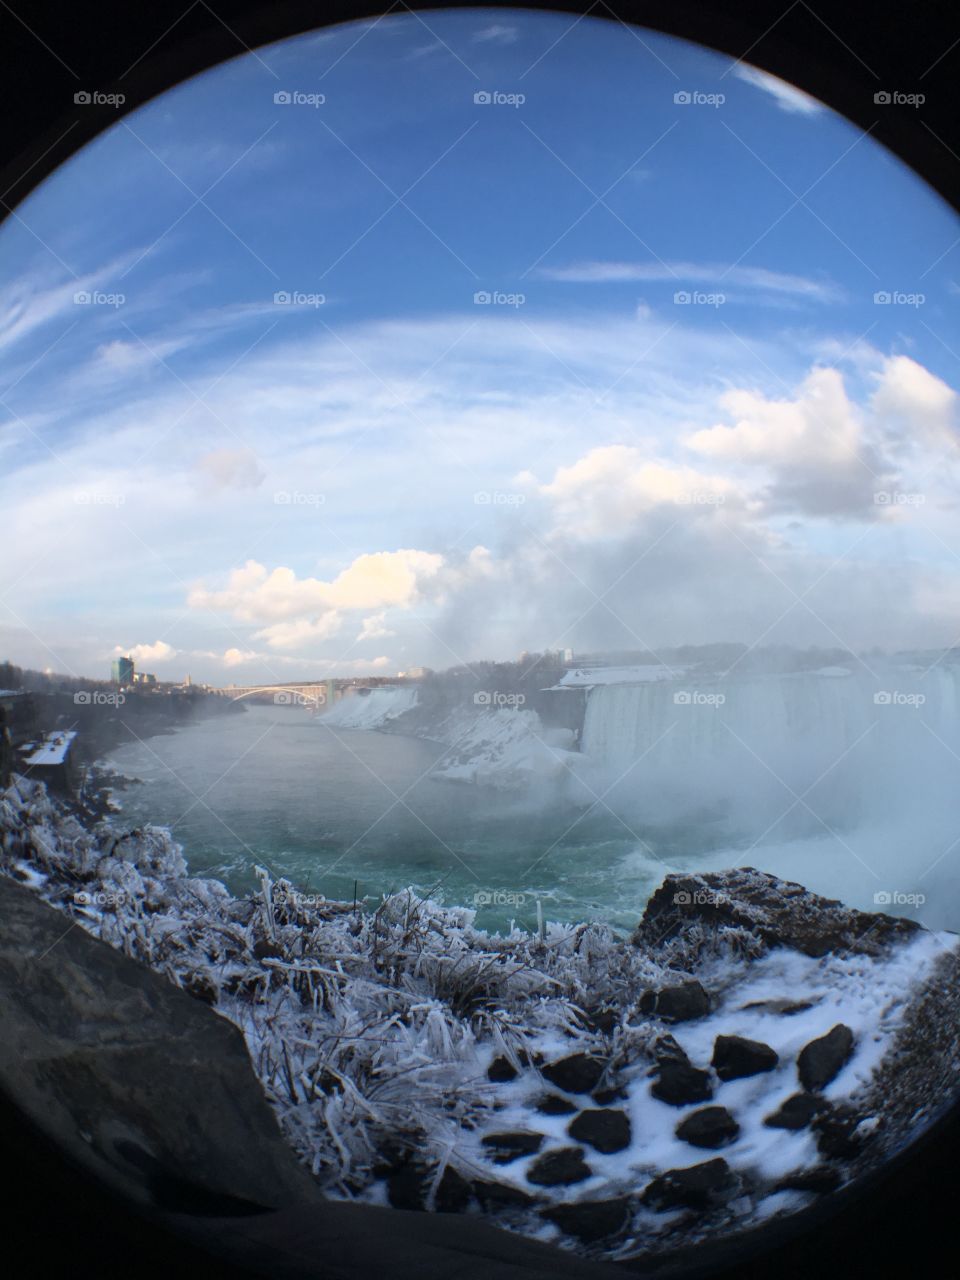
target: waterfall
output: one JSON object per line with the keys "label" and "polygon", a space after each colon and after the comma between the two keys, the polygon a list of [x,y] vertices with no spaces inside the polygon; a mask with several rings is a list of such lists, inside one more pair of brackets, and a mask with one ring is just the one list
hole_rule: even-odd
{"label": "waterfall", "polygon": [[942,664],[925,673],[922,668],[887,663],[882,669],[872,667],[828,668],[810,672],[664,680],[594,686],[589,692],[581,740],[585,784],[611,788],[618,807],[660,822],[705,815],[724,818],[747,831],[791,805],[805,817],[804,828],[817,821],[811,810],[829,824],[852,825],[920,793],[953,804],[960,761],[957,666]]}

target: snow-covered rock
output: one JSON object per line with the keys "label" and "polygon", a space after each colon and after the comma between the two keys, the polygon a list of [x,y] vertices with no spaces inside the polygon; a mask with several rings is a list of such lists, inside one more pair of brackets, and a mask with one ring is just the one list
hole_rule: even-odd
{"label": "snow-covered rock", "polygon": [[319,723],[330,728],[376,730],[417,707],[418,692],[415,686],[399,685],[374,688],[367,692],[357,692],[343,697],[324,713]]}
{"label": "snow-covered rock", "polygon": [[534,782],[561,776],[576,757],[572,731],[560,728],[545,728],[535,710],[499,707],[494,709],[458,710],[439,723],[430,736],[449,747],[431,771],[432,776],[449,781],[467,782],[507,790],[521,790]]}

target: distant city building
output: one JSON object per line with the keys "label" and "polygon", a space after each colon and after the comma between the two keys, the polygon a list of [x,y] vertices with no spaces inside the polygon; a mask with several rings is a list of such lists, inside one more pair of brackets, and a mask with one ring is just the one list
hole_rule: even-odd
{"label": "distant city building", "polygon": [[398,672],[398,678],[417,679],[423,679],[432,674],[432,669],[425,666],[414,666],[403,672]]}
{"label": "distant city building", "polygon": [[122,686],[134,683],[135,679],[135,664],[133,659],[128,656],[113,659],[111,667],[111,677],[114,683]]}
{"label": "distant city building", "polygon": [[151,686],[156,685],[157,679],[154,673],[138,672],[134,671],[132,678],[134,684]]}

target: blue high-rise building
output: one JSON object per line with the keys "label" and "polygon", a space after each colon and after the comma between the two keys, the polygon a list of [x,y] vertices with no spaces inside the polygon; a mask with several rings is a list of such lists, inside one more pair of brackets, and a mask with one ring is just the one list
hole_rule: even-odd
{"label": "blue high-rise building", "polygon": [[133,683],[135,670],[135,665],[133,659],[127,656],[114,659],[111,666],[111,677],[114,683],[122,686]]}

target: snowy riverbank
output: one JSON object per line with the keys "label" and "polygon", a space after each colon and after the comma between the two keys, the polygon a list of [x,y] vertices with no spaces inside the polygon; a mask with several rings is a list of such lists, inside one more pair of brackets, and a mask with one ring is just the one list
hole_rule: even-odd
{"label": "snowy riverbank", "polygon": [[[479,1216],[499,1226],[604,1257],[627,1257],[667,1248],[797,1210],[869,1167],[947,1100],[940,1088],[956,1055],[955,1033],[921,1052],[902,1033],[925,1034],[910,1015],[936,994],[942,1026],[956,1011],[956,938],[881,915],[863,915],[752,870],[670,879],[652,900],[632,941],[598,925],[546,926],[543,939],[519,931],[496,937],[473,928],[473,913],[398,893],[370,914],[304,894],[264,873],[257,893],[234,898],[218,882],[192,877],[170,834],[154,828],[125,833],[105,825],[88,832],[35,785],[20,779],[2,796],[0,871],[27,885],[81,927],[166,976],[241,1028],[253,1065],[287,1139],[330,1197]],[[889,1085],[890,1072],[903,1060],[912,1074],[906,1098]]]}
{"label": "snowy riverbank", "polygon": [[404,686],[371,690],[368,694],[344,698],[325,713],[319,723],[332,730],[355,729],[411,733],[438,743],[447,748],[430,772],[430,776],[446,781],[470,783],[500,790],[523,791],[532,784],[563,775],[575,757],[573,732],[569,729],[545,726],[537,712],[518,706],[491,706],[483,701],[449,710],[438,718],[427,722],[413,716],[418,706],[417,689]]}

